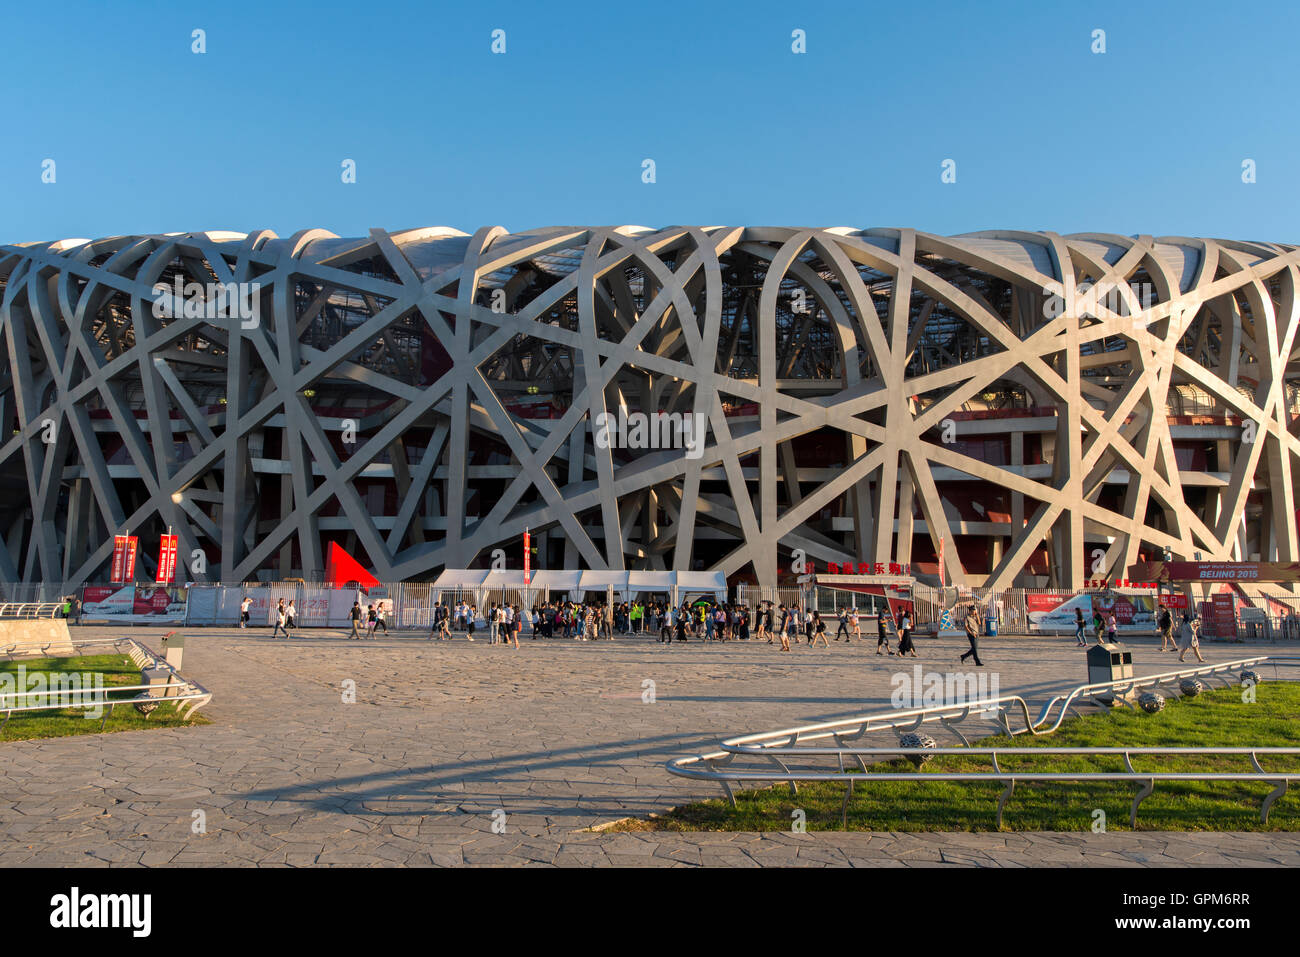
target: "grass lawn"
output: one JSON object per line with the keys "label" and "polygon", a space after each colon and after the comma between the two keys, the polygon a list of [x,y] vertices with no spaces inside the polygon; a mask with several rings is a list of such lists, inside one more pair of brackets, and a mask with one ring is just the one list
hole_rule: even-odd
{"label": "grass lawn", "polygon": [[[1053,735],[994,736],[971,742],[978,746],[1059,747],[1120,746],[1257,746],[1300,747],[1300,682],[1259,684],[1255,703],[1242,702],[1242,689],[1219,689],[1191,698],[1169,700],[1164,711],[1155,715],[1119,710],[1069,719]],[[996,805],[1004,786],[997,782],[865,783],[870,776],[855,768],[856,785],[848,809],[847,828],[860,831],[995,831]],[[737,792],[735,809],[723,798],[686,805],[647,819],[620,822],[609,831],[673,830],[790,831],[794,810],[804,810],[807,830],[841,830],[845,787],[835,782],[800,784],[797,798],[783,785]],[[1267,826],[1259,823],[1260,804],[1273,785],[1248,782],[1157,782],[1154,792],[1142,802],[1137,819],[1138,830],[1300,830],[1300,787],[1295,787],[1273,804]],[[1003,830],[1091,831],[1097,808],[1104,812],[1106,831],[1129,830],[1130,805],[1139,787],[1122,782],[1085,783],[1019,783],[1004,810]],[[1122,756],[1107,757],[998,758],[1003,770],[1124,770]],[[1136,771],[1252,770],[1248,754],[1207,760],[1193,757],[1134,757]],[[924,772],[986,770],[990,759],[954,756],[933,758],[921,767]],[[1300,757],[1273,756],[1259,759],[1266,770],[1300,771]],[[869,766],[876,770],[912,771],[912,764],[900,759]],[[875,736],[874,747],[895,744],[885,733]]]}
{"label": "grass lawn", "polygon": [[[63,658],[28,659],[20,661],[0,661],[0,676],[6,673],[16,676],[10,681],[0,678],[0,691],[39,690],[32,678],[39,672],[47,676],[55,674],[101,673],[111,701],[115,697],[132,697],[138,692],[124,692],[115,696],[111,690],[115,686],[140,685],[140,669],[127,657],[119,655],[95,655]],[[69,708],[35,712],[15,713],[0,733],[0,741],[36,739],[100,732],[102,717],[86,718],[87,709]],[[121,731],[208,724],[208,720],[200,715],[185,719],[178,717],[176,705],[161,704],[147,718],[132,705],[121,705],[114,708],[103,729],[104,733]],[[25,671],[28,686],[20,689],[16,683],[20,665]],[[6,714],[0,709],[0,722]]]}

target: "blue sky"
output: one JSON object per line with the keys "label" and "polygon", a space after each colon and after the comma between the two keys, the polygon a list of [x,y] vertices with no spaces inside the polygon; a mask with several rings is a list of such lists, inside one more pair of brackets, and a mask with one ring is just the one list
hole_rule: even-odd
{"label": "blue sky", "polygon": [[[925,3],[540,3],[256,2],[5,4],[5,114],[0,134],[0,242],[188,230],[322,227],[343,235],[427,225],[521,229],[558,224],[738,224],[912,226],[944,234],[997,227],[1300,240],[1293,66],[1300,6],[1293,3]],[[506,30],[506,54],[491,53],[491,31]],[[342,160],[357,162],[357,183],[341,183]],[[793,29],[806,30],[807,53],[791,53]],[[207,53],[190,52],[195,28],[206,30]],[[956,161],[957,182],[939,181],[944,159]],[[1106,30],[1106,53],[1092,53],[1092,30]],[[55,159],[56,183],[41,183],[43,160]],[[1256,161],[1257,183],[1241,182],[1244,159]],[[657,164],[654,185],[640,179],[646,157]]]}

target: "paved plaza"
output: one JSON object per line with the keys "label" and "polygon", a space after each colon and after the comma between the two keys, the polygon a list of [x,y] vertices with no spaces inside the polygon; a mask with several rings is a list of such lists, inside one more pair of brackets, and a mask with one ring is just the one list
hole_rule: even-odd
{"label": "paved plaza", "polygon": [[[1136,833],[1044,833],[601,833],[590,828],[721,793],[667,773],[664,762],[744,731],[768,730],[886,708],[899,659],[874,655],[874,642],[781,652],[763,642],[660,644],[646,638],[593,643],[524,640],[519,650],[462,640],[442,644],[404,636],[361,642],[323,631],[276,642],[261,631],[191,630],[183,670],[214,692],[207,726],[0,744],[0,865],[789,865],[1300,865],[1300,834]],[[1086,678],[1083,656],[1071,638],[1003,637],[981,643],[987,668],[998,673],[1002,693],[1019,692],[1034,704]],[[920,638],[918,664],[953,671],[965,641]],[[1139,674],[1173,669],[1178,659],[1147,638],[1131,641]],[[1275,644],[1205,644],[1210,662],[1295,649]],[[156,648],[163,629],[138,628],[130,632]],[[107,629],[84,625],[73,636],[98,638]],[[654,682],[655,701],[643,703],[646,679]],[[355,682],[355,703],[344,703],[348,682]]]}

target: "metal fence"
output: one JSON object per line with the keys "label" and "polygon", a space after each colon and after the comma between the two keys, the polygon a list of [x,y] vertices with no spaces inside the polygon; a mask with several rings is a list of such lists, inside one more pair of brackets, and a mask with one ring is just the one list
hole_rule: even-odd
{"label": "metal fence", "polygon": [[0,582],[0,603],[60,603],[67,597],[79,593],[83,583],[59,582]]}
{"label": "metal fence", "polygon": [[[188,718],[211,701],[212,693],[199,683],[182,675],[163,657],[131,638],[72,639],[73,653],[110,651],[128,656],[142,672],[164,672],[163,680],[131,685],[106,685],[98,687],[47,687],[0,692],[0,712],[5,712],[0,731],[6,727],[13,716],[51,710],[82,709],[90,716],[100,717],[101,732],[117,706],[135,706],[147,716],[160,704],[172,704],[181,718]],[[40,648],[32,647],[7,651],[4,657],[12,659],[44,656]]]}
{"label": "metal fence", "polygon": [[59,617],[63,606],[63,602],[43,602],[39,603],[23,602],[2,602],[0,606],[0,619],[39,619]]}
{"label": "metal fence", "polygon": [[[1144,784],[1132,806],[1131,824],[1135,824],[1137,809],[1158,780],[1254,780],[1277,785],[1263,802],[1260,819],[1266,822],[1270,806],[1300,774],[1264,771],[1254,754],[1300,755],[1300,749],[1267,747],[1226,749],[1130,748],[1066,749],[1016,748],[974,748],[959,726],[973,716],[993,720],[1005,735],[1047,735],[1057,730],[1071,711],[1083,705],[1099,705],[1107,710],[1115,701],[1132,708],[1128,700],[1141,689],[1173,691],[1187,678],[1213,679],[1230,688],[1236,679],[1252,683],[1260,679],[1258,670],[1270,665],[1274,679],[1295,680],[1299,656],[1259,656],[1227,662],[1203,664],[1176,671],[1079,686],[1050,698],[1035,719],[1027,702],[1018,694],[942,703],[921,708],[889,710],[833,721],[723,739],[715,751],[673,759],[665,766],[673,775],[718,783],[735,808],[734,786],[750,783],[785,783],[796,796],[799,782],[828,781],[846,784],[844,815],[855,784],[888,781],[1000,781],[1007,786],[998,805],[997,824],[1001,826],[1002,810],[1017,781],[1129,780]],[[1009,772],[999,767],[997,756],[1048,754],[1201,754],[1211,757],[1227,754],[1252,755],[1253,772],[1199,772],[1183,775],[1135,770],[1128,756],[1124,772]],[[911,757],[917,765],[927,757],[946,754],[992,756],[990,770],[964,773],[868,773],[867,758]],[[928,723],[938,723],[954,733],[964,746],[951,748],[919,747],[901,741],[898,747],[870,748],[853,743],[874,732],[913,732]],[[846,774],[854,763],[863,774]],[[835,766],[831,770],[817,765],[830,760]]]}
{"label": "metal fence", "polygon": [[[278,600],[294,601],[297,626],[346,628],[352,600],[360,598],[362,605],[383,602],[388,628],[429,630],[435,603],[454,604],[461,600],[476,606],[480,615],[493,604],[509,603],[522,609],[572,597],[568,591],[553,592],[548,588],[438,588],[431,582],[407,582],[382,585],[368,593],[316,583],[290,581],[235,584],[196,583],[178,589],[183,597],[170,617],[153,613],[125,614],[116,620],[143,624],[232,625],[238,621],[238,601],[246,594],[255,601],[254,625],[272,624]],[[911,587],[913,625],[923,632],[935,628],[946,610],[972,602],[995,619],[1002,634],[1073,634],[1074,624],[1030,622],[1031,603],[1036,595],[1064,599],[1096,592],[1041,588],[937,588],[918,582]],[[875,615],[888,607],[885,597],[824,585],[764,587],[741,582],[734,589],[735,601],[749,610],[752,622],[762,602],[819,611],[824,617],[834,615],[840,607],[857,607],[861,615]],[[1234,621],[1231,631],[1221,634],[1215,616],[1201,609],[1202,635],[1208,640],[1300,640],[1300,596],[1268,597]],[[80,594],[80,588],[69,582],[40,583],[0,582],[0,617],[6,605],[25,610],[13,614],[30,614],[25,606],[43,606],[36,614],[45,615],[45,606],[57,609],[65,597]],[[1157,633],[1154,590],[1125,590],[1120,593],[1142,601],[1140,626],[1121,626],[1121,635]],[[640,595],[642,599],[668,600],[668,595]],[[152,588],[148,583],[136,583],[139,588]]]}

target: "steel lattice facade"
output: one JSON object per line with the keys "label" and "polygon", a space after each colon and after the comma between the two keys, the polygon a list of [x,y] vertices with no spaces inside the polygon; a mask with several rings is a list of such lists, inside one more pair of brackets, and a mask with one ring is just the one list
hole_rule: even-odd
{"label": "steel lattice facade", "polygon": [[[180,537],[183,573],[195,581],[320,576],[327,542],[339,541],[384,580],[429,579],[440,569],[486,563],[498,547],[517,568],[525,527],[540,547],[533,567],[717,569],[770,586],[789,573],[792,555],[821,562],[904,562],[933,575],[941,539],[949,582],[1077,586],[1169,549],[1178,558],[1296,560],[1296,414],[1297,246],[1220,240],[1001,232],[946,237],[899,229],[561,227],[533,231],[424,229],[343,239],[326,232],[138,236],[1,247],[1,444],[0,580],[104,581],[115,532],[139,533],[146,559],[169,525]],[[708,430],[702,454],[606,447],[592,429],[599,415],[622,410],[702,414]]]}

